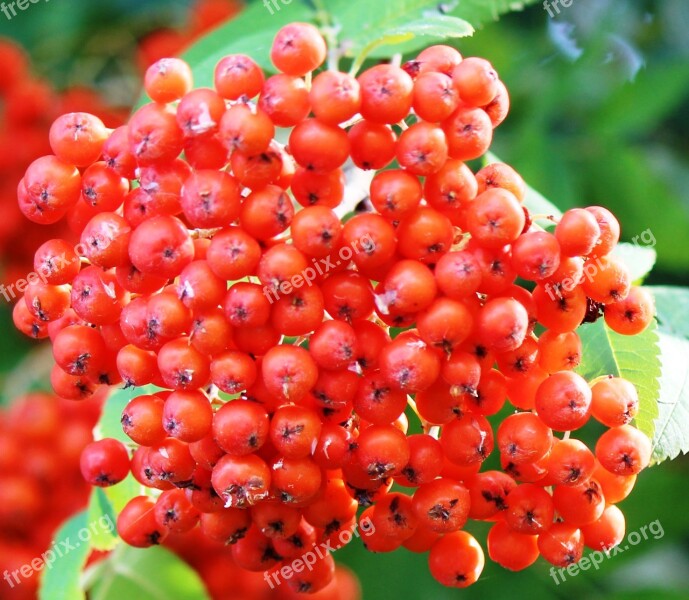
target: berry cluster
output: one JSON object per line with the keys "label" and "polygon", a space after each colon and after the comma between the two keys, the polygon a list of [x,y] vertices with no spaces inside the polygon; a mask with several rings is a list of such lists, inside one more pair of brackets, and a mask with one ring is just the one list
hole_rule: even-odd
{"label": "berry cluster", "polygon": [[[0,410],[0,572],[11,574],[41,555],[50,547],[56,530],[66,518],[85,506],[89,495],[89,486],[85,484],[79,469],[80,452],[93,440],[92,430],[99,416],[103,394],[85,406],[59,399],[47,393],[32,393],[17,398],[9,408]],[[11,600],[32,600],[36,598],[38,576],[18,580],[11,578],[3,583],[2,597]]]}
{"label": "berry cluster", "polygon": [[[31,259],[37,246],[50,237],[64,237],[70,240],[81,232],[82,224],[76,224],[71,230],[64,222],[49,228],[27,227],[15,202],[16,186],[28,166],[33,160],[51,152],[47,136],[51,122],[61,114],[82,111],[95,114],[110,126],[118,126],[126,121],[127,112],[113,107],[95,91],[84,87],[74,87],[61,91],[54,89],[48,81],[36,77],[32,72],[29,59],[24,50],[13,40],[0,38],[0,62],[6,66],[0,76],[0,202],[3,207],[3,218],[0,222],[0,254],[2,258],[0,281],[9,285],[24,277],[31,269]],[[236,0],[197,0],[190,6],[186,26],[181,29],[158,29],[141,40],[136,49],[136,59],[143,71],[158,59],[176,54],[203,34],[222,22],[235,17],[244,6]],[[14,301],[15,295],[10,292],[9,300]]]}
{"label": "berry cluster", "polygon": [[[31,268],[33,254],[38,245],[50,237],[71,235],[67,226],[61,223],[49,228],[28,226],[16,204],[16,186],[26,169],[33,160],[50,152],[48,141],[48,132],[53,119],[66,112],[81,111],[93,112],[110,125],[118,125],[126,121],[126,114],[109,106],[97,93],[85,88],[76,87],[60,92],[54,89],[47,81],[37,78],[32,72],[29,59],[22,48],[12,40],[0,38],[0,62],[4,65],[0,77],[0,204],[2,208],[2,218],[0,222],[0,255],[2,259],[0,266],[0,282],[9,285],[24,277]],[[0,301],[16,299],[14,293],[8,292]]]}
{"label": "berry cluster", "polygon": [[[55,238],[37,249],[35,267],[44,277],[32,283],[15,310],[15,323],[28,335],[51,338],[55,360],[52,385],[64,398],[83,399],[103,384],[156,385],[164,390],[135,397],[123,411],[122,426],[135,445],[132,457],[122,443],[107,438],[88,447],[81,460],[84,477],[94,485],[115,485],[129,473],[153,492],[132,499],[117,519],[119,534],[130,545],[144,547],[192,530],[231,546],[231,556],[239,569],[274,574],[324,540],[334,547],[359,521],[368,550],[429,552],[430,571],[443,585],[463,587],[477,581],[484,564],[483,548],[463,528],[468,519],[494,522],[487,541],[490,558],[510,569],[524,569],[540,556],[560,567],[579,561],[584,547],[605,548],[620,542],[625,522],[617,507],[650,459],[650,441],[630,424],[639,408],[632,384],[614,377],[588,383],[574,371],[582,358],[577,326],[600,317],[622,334],[640,333],[653,318],[653,301],[643,289],[632,286],[627,268],[610,254],[620,237],[617,219],[603,207],[569,210],[552,228],[542,229],[524,205],[525,183],[513,169],[499,162],[473,172],[466,162],[484,156],[510,105],[506,89],[486,59],[464,58],[452,47],[432,46],[404,65],[378,64],[357,76],[321,68],[327,48],[316,27],[296,22],[278,31],[270,54],[278,73],[267,78],[250,56],[228,55],[215,68],[215,89],[193,89],[191,69],[180,59],[163,59],[146,70],[145,89],[153,102],[137,110],[127,125],[110,132],[93,114],[68,114],[56,120],[49,133],[53,154],[31,164],[18,188],[19,205],[29,220],[49,224],[65,218],[82,226],[78,250]],[[329,553],[285,582],[294,592],[316,592],[330,583],[336,567]],[[370,198],[354,216],[341,217],[348,173],[371,171]],[[593,417],[608,428],[592,450],[570,435]],[[424,432],[408,435],[407,406],[417,414]],[[276,141],[277,128],[290,128],[287,147]],[[500,460],[494,469],[481,469],[495,448]]]}
{"label": "berry cluster", "polygon": [[[166,537],[163,543],[165,547],[173,551],[199,573],[212,600],[297,600],[304,597],[295,592],[288,586],[267,585],[263,574],[241,568],[235,562],[232,556],[231,546],[222,541],[209,538],[200,528],[196,527],[184,533],[172,533]],[[338,563],[331,582],[325,587],[309,596],[315,600],[361,600],[362,596],[360,584],[356,575]]]}

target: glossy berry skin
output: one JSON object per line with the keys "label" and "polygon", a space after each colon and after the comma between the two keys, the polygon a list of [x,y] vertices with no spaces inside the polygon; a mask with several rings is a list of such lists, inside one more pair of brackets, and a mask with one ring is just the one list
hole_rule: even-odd
{"label": "glossy berry skin", "polygon": [[634,487],[637,479],[637,475],[617,475],[609,471],[600,465],[596,459],[593,476],[600,485],[607,502],[611,504],[616,504],[629,496]]}
{"label": "glossy berry skin", "polygon": [[470,206],[467,216],[467,225],[472,236],[482,246],[488,248],[498,248],[517,240],[523,229],[525,222],[524,213],[517,199],[511,192],[498,188],[491,188],[480,194]]}
{"label": "glossy berry skin", "polygon": [[493,433],[490,423],[482,416],[466,415],[452,421],[444,426],[442,435],[440,440],[446,457],[454,464],[465,466],[478,462],[483,462],[491,453],[493,449]]}
{"label": "glossy berry skin", "polygon": [[270,470],[264,461],[252,454],[247,456],[237,457],[226,455],[217,463],[213,470],[212,481],[213,487],[218,495],[223,499],[226,507],[246,508],[267,497],[271,479]]}
{"label": "glossy berry skin", "polygon": [[586,381],[580,376],[570,371],[562,371],[552,375],[540,385],[536,393],[535,407],[544,423],[555,430],[566,431],[578,429],[583,426],[590,417],[592,392]]}
{"label": "glossy berry skin", "polygon": [[613,304],[609,307],[606,307],[605,316],[606,324],[615,331],[623,335],[637,335],[641,333],[649,326],[653,319],[655,312],[655,302],[651,294],[645,289],[638,287],[632,287],[629,292],[628,296],[622,300]]}
{"label": "glossy berry skin", "polygon": [[583,553],[584,539],[581,530],[573,526],[560,522],[554,524],[548,531],[538,536],[538,547],[542,557],[557,567],[565,567],[578,562]]}
{"label": "glossy berry skin", "polygon": [[361,113],[364,118],[374,122],[391,124],[400,121],[408,113],[413,101],[413,82],[410,76],[400,68],[392,65],[379,65],[368,70],[358,77],[358,81],[361,87],[362,99]]}
{"label": "glossy berry skin", "polygon": [[211,405],[207,397],[201,391],[182,391],[178,390],[169,395],[165,401],[163,416],[163,426],[169,435],[187,443],[199,441],[205,437],[210,430],[213,416]]}
{"label": "glossy berry skin", "polygon": [[599,519],[605,508],[605,500],[600,486],[595,479],[591,479],[583,484],[572,486],[555,486],[553,494],[553,503],[556,510],[566,523],[580,527],[591,523]]}
{"label": "glossy berry skin", "polygon": [[95,373],[103,365],[107,351],[102,337],[97,330],[81,325],[71,325],[58,333],[53,342],[53,353],[56,363],[70,375],[87,375]]}
{"label": "glossy berry skin", "polygon": [[509,493],[507,500],[507,509],[505,513],[506,523],[516,532],[532,535],[540,534],[550,529],[553,523],[554,509],[552,498],[544,489],[533,484],[526,483],[520,485]]}
{"label": "glossy berry skin", "polygon": [[425,309],[432,303],[437,287],[431,271],[422,264],[411,260],[402,260],[397,263],[388,273],[383,283],[383,293],[380,297],[378,303],[379,310],[385,314],[392,312],[399,314],[406,314],[415,313]]}
{"label": "glossy berry skin", "polygon": [[392,426],[370,426],[361,433],[358,439],[358,447],[356,451],[356,456],[360,465],[372,478],[379,479],[399,474],[409,461],[410,455],[409,446],[405,435]]}
{"label": "glossy berry skin", "polygon": [[452,75],[453,85],[457,90],[462,101],[473,106],[485,106],[493,100],[498,91],[498,76],[492,66],[487,60],[476,57],[468,57],[453,68]]}
{"label": "glossy berry skin", "polygon": [[599,206],[592,206],[585,209],[594,216],[599,226],[600,235],[593,249],[588,255],[591,258],[602,257],[610,253],[619,240],[620,236],[620,226],[618,221],[614,215],[606,208]]}
{"label": "glossy berry skin", "polygon": [[174,58],[166,58],[158,61],[149,67],[145,74],[144,87],[150,98],[156,102],[166,103],[181,99],[187,93],[191,90],[193,83],[192,71],[184,61]]}
{"label": "glossy berry skin", "polygon": [[517,484],[509,475],[500,471],[486,471],[478,474],[468,482],[470,495],[470,518],[481,520],[491,520],[502,515],[507,508],[506,498]]}
{"label": "glossy berry skin", "polygon": [[575,439],[571,438],[566,440],[559,440],[553,445],[548,456],[548,479],[558,485],[578,485],[587,481],[594,473],[596,463],[594,455],[584,443]]}
{"label": "glossy berry skin", "polygon": [[414,175],[429,175],[438,171],[446,161],[448,154],[447,143],[444,132],[440,127],[425,122],[421,122],[413,125],[402,133],[397,143],[397,159],[401,166]]}
{"label": "glossy berry skin", "polygon": [[104,143],[108,136],[107,130],[101,120],[96,116],[86,113],[71,113],[59,117],[51,126],[49,135],[50,143],[54,153],[61,159],[78,167],[85,167],[98,160],[101,154]]}
{"label": "glossy berry skin", "polygon": [[42,276],[46,283],[53,285],[59,285],[71,282],[76,274],[79,272],[80,260],[74,249],[74,247],[66,241],[58,238],[47,241],[38,248],[34,256],[34,271]]}
{"label": "glossy berry skin", "polygon": [[305,408],[288,404],[279,408],[273,415],[271,419],[269,437],[276,450],[283,456],[290,458],[305,458],[311,454],[321,432],[322,425],[316,413]]}
{"label": "glossy berry skin", "polygon": [[277,346],[268,351],[264,357],[262,365],[263,381],[269,391],[279,397],[287,400],[296,401],[304,397],[309,390],[315,385],[317,378],[317,368],[316,364],[307,351],[301,348],[289,346]]}
{"label": "glossy berry skin", "polygon": [[451,248],[454,238],[454,232],[450,219],[439,212],[428,208],[418,208],[404,217],[398,227],[398,252],[406,258],[419,260],[424,263],[432,265]]}
{"label": "glossy berry skin", "polygon": [[145,273],[153,273],[171,278],[176,276],[193,260],[193,243],[186,228],[177,218],[166,216],[159,216],[147,220],[134,230],[131,236],[129,246],[129,256],[133,264],[141,271]]}
{"label": "glossy berry skin", "polygon": [[352,402],[357,413],[373,424],[378,425],[388,424],[398,418],[404,410],[407,404],[406,397],[404,393],[391,387],[380,374],[375,372],[366,374],[358,383],[357,390]]}
{"label": "glossy berry skin", "polygon": [[155,504],[153,500],[145,496],[138,496],[131,499],[120,513],[117,519],[117,531],[121,538],[128,544],[135,547],[142,548],[160,544],[167,535],[167,531],[159,525],[155,518]]}
{"label": "glossy berry skin", "polygon": [[401,336],[389,344],[383,352],[380,358],[381,371],[387,382],[395,389],[403,390],[408,393],[421,391],[430,387],[438,377],[440,370],[440,361],[437,354],[415,335],[411,334],[407,336]]}
{"label": "glossy berry skin", "polygon": [[581,527],[585,545],[593,550],[606,551],[618,545],[623,541],[626,529],[625,517],[620,509],[616,505],[612,504],[607,506],[600,517],[592,523]]}
{"label": "glossy berry skin", "polygon": [[128,453],[123,443],[111,438],[107,438],[92,443],[83,450],[80,461],[81,471],[84,479],[92,485],[106,487],[117,484],[125,478],[129,472],[130,461]]}
{"label": "glossy berry skin", "polygon": [[331,171],[340,167],[345,161],[349,153],[349,140],[345,131],[336,126],[327,125],[314,119],[304,121],[295,127],[290,136],[290,148],[297,163],[307,169],[319,171]]}
{"label": "glossy berry skin", "polygon": [[450,479],[440,478],[424,484],[417,489],[413,497],[413,504],[414,510],[419,520],[420,526],[425,526],[438,533],[447,533],[456,531],[462,528],[468,519],[470,499],[469,491],[463,485]]}
{"label": "glossy berry skin", "polygon": [[629,424],[638,412],[639,406],[638,394],[633,384],[622,378],[607,378],[596,383],[592,388],[592,416],[608,427],[612,427]]}
{"label": "glossy berry skin", "polygon": [[174,112],[167,107],[159,104],[149,104],[140,108],[133,116],[128,126],[128,133],[129,149],[136,159],[139,165],[150,165],[171,160],[178,156],[182,149],[183,143],[182,133],[177,124]]}
{"label": "glossy berry skin", "polygon": [[142,446],[155,446],[163,442],[167,435],[163,425],[164,400],[157,395],[140,395],[131,400],[124,409],[121,420],[124,432],[136,443]]}
{"label": "glossy berry skin", "polygon": [[253,98],[260,92],[265,79],[263,72],[251,57],[240,54],[233,54],[225,57],[219,61],[215,68],[214,78],[215,88],[222,97],[234,101],[242,96]]}
{"label": "glossy berry skin", "polygon": [[520,236],[512,246],[512,263],[518,275],[526,280],[539,281],[551,277],[556,271],[560,264],[560,249],[558,241],[552,234],[545,232],[528,232]]}
{"label": "glossy berry skin", "polygon": [[583,209],[574,208],[567,211],[561,218],[555,229],[555,234],[561,250],[564,255],[569,256],[583,256],[589,254],[597,244],[601,234],[601,230],[594,214]]}
{"label": "glossy berry skin", "polygon": [[271,59],[278,70],[289,75],[302,76],[311,71],[315,70],[324,61],[326,54],[326,47],[325,42],[316,27],[307,23],[292,23],[282,28],[276,35],[271,52]]}
{"label": "glossy berry skin", "polygon": [[157,523],[162,527],[172,532],[179,533],[183,533],[192,529],[198,523],[200,514],[188,498],[184,490],[180,489],[165,490],[158,498],[154,510],[154,515]]}
{"label": "glossy berry skin", "polygon": [[357,353],[357,344],[356,335],[352,327],[341,321],[332,320],[321,324],[311,336],[310,341],[309,352],[319,366],[324,369],[333,370],[344,368],[351,363]]}
{"label": "glossy berry skin", "polygon": [[381,169],[389,165],[395,157],[397,136],[389,126],[369,120],[364,120],[357,123],[349,130],[348,137],[351,148],[351,158],[355,165],[364,170]]}
{"label": "glossy berry skin", "polygon": [[17,189],[17,196],[20,210],[31,221],[42,224],[51,224],[57,222],[65,215],[67,210],[75,205],[79,198],[81,183],[81,177],[76,167],[54,156],[46,156],[37,159],[29,166]]}
{"label": "glossy berry skin", "polygon": [[434,578],[443,585],[451,587],[464,588],[476,582],[482,571],[485,561],[483,552],[477,541],[468,533],[461,531],[444,536],[434,543],[429,554],[429,569]]}
{"label": "glossy berry skin", "polygon": [[440,473],[442,466],[442,449],[438,441],[429,435],[423,434],[416,434],[408,437],[410,456],[409,462],[404,467],[401,474],[396,478],[396,482],[400,485],[408,487],[417,487],[423,484],[434,480]]}
{"label": "glossy berry skin", "polygon": [[[167,387],[177,390],[192,390],[203,386],[208,382],[210,375],[210,367],[208,358],[191,345],[188,340],[182,337],[166,343],[158,352],[158,367],[162,379]],[[201,409],[205,414],[204,424],[209,420],[207,411]],[[203,405],[199,402],[199,406]]]}
{"label": "glossy berry skin", "polygon": [[309,97],[315,115],[320,121],[331,124],[339,124],[353,117],[359,109],[361,104],[361,93],[359,83],[350,75],[329,70],[319,73],[313,80]]}
{"label": "glossy berry skin", "polygon": [[477,325],[481,334],[481,339],[488,349],[497,352],[505,352],[516,349],[523,343],[528,327],[528,313],[522,304],[511,298],[497,298],[488,302],[480,312]]}
{"label": "glossy berry skin", "polygon": [[503,521],[498,521],[492,527],[488,534],[487,539],[488,552],[491,559],[503,567],[513,571],[520,571],[532,565],[537,559],[540,553],[537,545],[538,536],[518,533],[514,531]]}
{"label": "glossy berry skin", "polygon": [[595,449],[596,457],[604,468],[617,475],[635,475],[649,465],[651,456],[651,445],[649,439],[637,429],[628,424],[608,429],[599,439]]}

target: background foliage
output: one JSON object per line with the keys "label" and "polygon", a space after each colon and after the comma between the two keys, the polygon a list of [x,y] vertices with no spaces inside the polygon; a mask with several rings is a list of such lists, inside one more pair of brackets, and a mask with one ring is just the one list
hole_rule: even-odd
{"label": "background foliage", "polygon": [[[658,300],[660,339],[668,341],[663,350],[664,369],[674,375],[675,389],[685,385],[689,364],[689,328],[685,325],[689,300],[664,285],[689,285],[689,144],[689,67],[689,4],[684,0],[576,0],[552,19],[540,2],[494,22],[492,16],[519,3],[503,0],[456,0],[435,6],[432,19],[439,35],[448,24],[439,12],[465,19],[478,29],[476,36],[451,41],[466,55],[482,55],[492,61],[511,92],[513,111],[497,135],[494,146],[496,153],[519,170],[528,182],[563,209],[578,205],[603,204],[620,217],[625,241],[654,246],[659,258],[649,279]],[[657,519],[665,530],[662,539],[645,541],[603,562],[599,570],[590,570],[556,586],[545,563],[515,575],[488,563],[480,583],[462,592],[443,589],[433,582],[424,563],[425,558],[401,550],[389,555],[368,556],[357,540],[335,556],[352,566],[362,579],[365,598],[396,597],[406,599],[484,598],[508,592],[515,597],[547,598],[685,599],[689,588],[689,513],[685,510],[689,476],[689,462],[683,458],[643,473],[632,496],[621,504],[630,533]],[[53,0],[35,5],[8,22],[0,14],[0,34],[17,39],[29,49],[40,72],[58,86],[80,83],[98,87],[118,104],[135,103],[139,89],[134,59],[137,39],[156,28],[181,25],[188,9],[185,0]],[[301,18],[320,8],[338,16],[340,26],[351,33],[354,45],[349,59],[369,42],[369,29],[392,36],[388,41],[405,41],[401,46],[372,48],[374,58],[420,46],[408,36],[420,32],[409,25],[420,17],[429,18],[427,3],[419,0],[366,2],[337,0],[294,1],[271,16],[259,1],[249,3],[257,21],[276,29],[284,22]],[[227,32],[212,34],[190,53],[199,71],[198,84],[208,83],[211,66],[231,47],[261,55],[272,36],[247,29],[230,39]],[[6,305],[0,309],[0,370],[6,374],[31,347],[13,334]],[[688,413],[672,414],[661,403],[656,428],[689,427]],[[162,569],[167,558],[144,553],[137,559],[143,573],[149,560]],[[128,581],[121,581],[119,590],[142,599],[149,598],[144,590],[132,594]],[[603,367],[604,356],[591,358],[590,371]],[[633,346],[626,369],[634,367]],[[31,379],[30,367],[23,367],[25,378]],[[485,540],[485,527],[475,528]],[[193,580],[178,585],[195,586]]]}

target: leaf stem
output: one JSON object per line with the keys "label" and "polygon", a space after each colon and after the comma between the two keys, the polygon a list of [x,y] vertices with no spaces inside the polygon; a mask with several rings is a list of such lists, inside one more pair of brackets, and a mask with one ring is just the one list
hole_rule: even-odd
{"label": "leaf stem", "polygon": [[333,22],[330,14],[325,7],[323,0],[311,0],[316,10],[315,20],[316,20],[323,36],[325,39],[328,50],[327,59],[327,69],[331,71],[339,71],[339,61],[342,55],[337,36],[339,29]]}

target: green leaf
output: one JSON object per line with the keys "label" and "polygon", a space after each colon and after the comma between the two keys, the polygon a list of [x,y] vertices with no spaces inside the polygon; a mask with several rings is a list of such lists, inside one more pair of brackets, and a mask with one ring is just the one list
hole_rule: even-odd
{"label": "green leaf", "polygon": [[390,30],[386,34],[394,33],[400,35],[425,36],[429,36],[437,38],[459,38],[472,35],[474,32],[472,25],[465,20],[457,17],[439,14],[429,14],[418,20],[405,23]]}
{"label": "green leaf", "polygon": [[689,89],[689,71],[686,67],[686,62],[682,60],[657,62],[650,68],[642,69],[634,82],[634,93],[629,93],[629,86],[618,86],[607,100],[604,106],[596,112],[591,131],[601,131],[605,136],[616,137],[631,135],[636,139],[645,134],[652,133],[680,107]]}
{"label": "green leaf", "polygon": [[660,388],[661,365],[660,365],[657,327],[655,321],[641,334],[634,336],[625,336],[614,332],[605,323],[602,318],[594,323],[582,325],[577,331],[582,340],[582,362],[577,371],[589,381],[597,377],[609,375],[624,377],[636,386],[638,392],[640,405],[635,425],[652,440],[654,435],[654,422],[658,415],[658,400]]}
{"label": "green leaf", "polygon": [[661,331],[659,335],[662,367],[662,374],[660,396],[658,405],[659,415],[656,421],[655,432],[653,439],[653,461],[657,463],[667,459],[672,459],[681,454],[689,453],[689,340],[671,336]]}
{"label": "green leaf", "polygon": [[[117,519],[111,503],[106,494],[103,488],[95,487],[92,491],[87,509],[88,519],[91,522],[96,522],[100,519],[109,519],[114,523]],[[107,551],[111,550],[117,545],[118,541],[116,530],[113,529],[99,528],[91,540],[93,548],[100,551]]]}
{"label": "green leaf", "polygon": [[168,550],[157,546],[144,549],[133,548],[123,544],[118,546],[100,568],[92,586],[89,590],[89,600],[121,600],[125,598],[141,600],[209,600],[209,596],[199,576],[190,566]]}
{"label": "green leaf", "polygon": [[421,19],[400,24],[386,31],[370,42],[363,48],[352,66],[351,73],[357,73],[366,58],[378,48],[384,46],[397,45],[414,40],[416,36],[428,36],[441,39],[466,37],[474,34],[474,28],[467,22],[462,19],[455,17],[438,14],[430,14]]}
{"label": "green leaf", "polygon": [[[306,0],[294,0],[289,4],[271,3],[272,11],[261,2],[250,3],[238,17],[213,30],[190,47],[182,56],[192,67],[196,87],[212,87],[215,64],[224,56],[234,53],[250,54],[260,66],[268,71],[274,71],[269,55],[273,39],[278,30],[288,23],[297,21],[316,22],[336,32],[342,54],[351,58],[358,56],[368,47],[373,58],[388,57],[392,52],[388,44],[394,44],[394,51],[413,52],[423,47],[429,41],[420,36],[441,39],[470,35],[474,27],[498,18],[503,13],[521,9],[537,0],[514,1],[510,0],[467,0],[439,3],[435,0],[414,0],[369,2],[364,0],[326,0],[310,2]],[[145,102],[146,98],[142,96],[137,106]]]}
{"label": "green leaf", "polygon": [[[523,204],[526,206],[530,213],[536,215],[545,215],[557,217],[562,216],[562,211],[554,204],[537,191],[527,184],[527,188]],[[499,162],[504,163],[504,161],[490,151],[483,156],[483,166]],[[544,219],[540,219],[536,221],[543,226],[552,226],[552,222]]]}
{"label": "green leaf", "polygon": [[[88,541],[82,541],[78,534],[85,538],[84,531],[94,531],[88,527],[89,523],[86,512],[81,512],[68,520],[57,532],[51,549],[43,554],[46,564],[45,569],[41,571],[41,577],[39,591],[39,600],[76,600],[85,598],[80,582],[81,573],[90,552],[90,545]],[[53,553],[52,557],[48,554],[51,550]]]}
{"label": "green leaf", "polygon": [[520,11],[532,4],[539,2],[541,0],[458,0],[446,4],[451,7],[449,13],[462,18],[468,21],[476,27],[499,19],[501,15],[511,12]]}
{"label": "green leaf", "polygon": [[[129,500],[134,497],[152,491],[143,487],[130,473],[121,483],[105,488],[93,487],[88,507],[88,514],[89,522],[116,522],[117,517]],[[94,532],[91,542],[94,549],[105,551],[113,549],[119,542],[119,537],[115,528],[107,528],[103,527]]]}
{"label": "green leaf", "polygon": [[111,505],[115,515],[119,514],[130,499],[135,496],[142,495],[152,495],[154,490],[143,486],[135,479],[133,475],[129,474],[122,482],[104,489],[105,494]]}
{"label": "green leaf", "polygon": [[689,319],[686,318],[689,313],[689,288],[685,288],[666,286],[645,286],[654,295],[656,307],[659,329],[663,332],[676,337],[682,337],[689,340]]}
{"label": "green leaf", "polygon": [[440,3],[436,0],[406,0],[391,2],[364,2],[353,0],[324,0],[322,4],[339,30],[338,38],[348,57],[358,56],[368,47],[375,43],[375,50],[369,55],[373,58],[388,57],[391,51],[389,47],[379,48],[376,42],[385,36],[397,32],[412,32],[416,38],[394,49],[395,52],[411,53],[421,49],[428,41],[417,39],[416,36],[425,35],[441,39],[472,34],[465,24],[447,18],[457,18],[474,27],[496,19],[502,14],[516,10],[521,10],[525,5],[533,3],[537,0],[528,0],[521,2],[506,0],[465,0]]}
{"label": "green leaf", "polygon": [[642,246],[638,244],[620,243],[616,247],[611,254],[618,258],[629,268],[632,281],[637,282],[645,277],[653,268],[655,264],[657,255],[653,248]]}
{"label": "green leaf", "polygon": [[653,440],[653,460],[659,462],[689,452],[689,430],[686,425],[689,421],[689,322],[686,317],[689,312],[689,289],[683,288],[658,286],[648,288],[655,297],[658,322],[661,354],[662,374],[659,404],[659,415]]}

